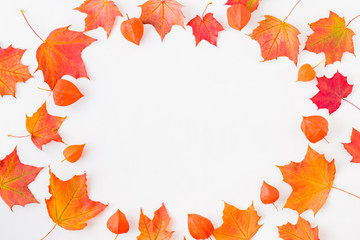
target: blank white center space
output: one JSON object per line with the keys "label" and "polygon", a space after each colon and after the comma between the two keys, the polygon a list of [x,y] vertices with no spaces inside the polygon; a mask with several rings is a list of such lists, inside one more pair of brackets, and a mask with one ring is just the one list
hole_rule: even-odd
{"label": "blank white center space", "polygon": [[[109,40],[103,30],[92,31],[88,35],[99,39],[82,53],[91,80],[66,77],[76,84],[85,96],[72,106],[61,108],[54,105],[47,93],[36,88],[45,86],[41,72],[34,73],[35,78],[17,86],[17,99],[6,97],[0,99],[0,112],[7,116],[0,118],[1,159],[17,145],[21,161],[27,164],[50,167],[57,176],[66,180],[77,174],[87,173],[90,199],[110,204],[104,213],[89,222],[89,227],[82,231],[67,231],[59,228],[54,231],[49,239],[112,239],[114,235],[106,229],[106,221],[118,207],[128,216],[131,232],[120,239],[128,240],[136,238],[140,208],[152,218],[152,212],[165,203],[172,218],[171,229],[176,231],[173,239],[191,239],[187,230],[187,213],[198,213],[211,219],[216,227],[220,226],[224,200],[244,210],[254,201],[264,225],[253,239],[277,239],[277,227],[289,221],[295,224],[297,217],[294,211],[288,210],[277,212],[274,207],[261,204],[259,194],[263,179],[279,188],[281,195],[277,205],[281,209],[291,191],[290,186],[282,182],[282,176],[276,166],[302,160],[306,152],[308,142],[300,130],[302,116],[321,115],[330,120],[329,145],[324,141],[310,145],[330,160],[335,157],[338,171],[334,185],[359,194],[358,166],[349,163],[351,158],[339,143],[349,141],[352,126],[360,130],[359,114],[355,108],[345,103],[330,118],[325,110],[318,111],[309,98],[317,93],[316,82],[296,83],[297,67],[287,58],[280,58],[276,61],[262,62],[259,44],[248,36],[265,14],[271,14],[280,18],[285,17],[295,3],[281,0],[264,0],[246,28],[241,33],[227,27],[225,1],[214,3],[209,9],[227,30],[219,33],[218,49],[204,41],[195,48],[195,40],[189,27],[184,30],[176,25],[162,42],[152,26],[145,26],[144,38],[139,48],[128,42],[121,36],[119,19]],[[12,22],[0,26],[3,48],[13,43],[15,47],[29,49],[23,59],[33,73],[37,66],[35,58],[36,49],[41,43],[28,28],[18,10],[24,10],[33,26],[44,39],[55,28],[71,25],[70,29],[80,31],[84,26],[84,15],[72,9],[80,5],[82,0],[61,2],[44,0],[28,1],[23,0],[0,8],[0,22]],[[30,187],[41,204],[30,204],[26,208],[14,207],[13,214],[4,203],[0,202],[0,223],[5,239],[23,239],[33,233],[30,239],[38,239],[54,226],[47,214],[44,198],[48,196],[48,170],[45,169]],[[51,115],[68,116],[59,132],[67,144],[86,144],[83,158],[75,164],[61,162],[64,145],[50,142],[41,153],[28,139],[9,139],[6,134],[26,135],[25,114],[32,115],[46,99]],[[335,240],[344,238],[356,240],[357,225],[354,217],[360,210],[355,199],[333,191],[326,205],[315,218],[309,213],[304,215],[315,226],[319,224],[321,238]],[[329,8],[348,20],[358,13],[336,1],[307,2],[303,1],[288,21],[300,29],[302,46],[311,31],[307,24],[329,15]],[[341,64],[337,63],[326,68],[319,67],[318,74],[330,77],[338,70],[349,78],[349,82],[354,85],[360,77],[354,70],[360,65],[360,60],[346,53]],[[183,0],[186,23],[194,16],[201,13],[208,2]],[[135,7],[145,1],[116,2],[124,15],[139,16],[140,8]],[[300,55],[299,64],[308,63],[315,65],[325,57],[305,52]],[[359,87],[355,85],[349,99],[359,105]],[[357,39],[355,46],[357,54],[360,47]],[[359,22],[353,22],[355,30]],[[18,231],[20,225],[24,231]]]}

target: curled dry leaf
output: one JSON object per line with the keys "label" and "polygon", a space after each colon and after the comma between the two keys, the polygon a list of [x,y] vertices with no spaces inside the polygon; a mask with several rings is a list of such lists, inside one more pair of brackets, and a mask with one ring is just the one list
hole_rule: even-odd
{"label": "curled dry leaf", "polygon": [[347,81],[347,77],[344,76],[337,71],[332,78],[328,78],[324,76],[320,78],[317,78],[318,82],[317,86],[319,91],[315,96],[310,99],[316,104],[318,108],[325,108],[329,110],[329,114],[331,114],[339,108],[341,104],[341,100],[347,97],[352,91],[353,85],[349,85]]}
{"label": "curled dry leaf", "polygon": [[170,218],[164,204],[162,204],[162,205],[158,210],[154,212],[154,217],[152,220],[145,215],[141,209],[141,212],[139,222],[139,228],[140,234],[137,238],[137,240],[170,240],[174,232],[172,231],[168,231],[167,229],[171,219]]}
{"label": "curled dry leaf", "polygon": [[26,116],[26,127],[31,136],[31,139],[35,146],[42,150],[42,146],[52,141],[63,142],[61,136],[57,133],[61,125],[66,118],[67,117],[61,117],[49,115],[46,108],[46,102],[30,117]]}
{"label": "curled dry leaf", "polygon": [[297,81],[307,82],[312,80],[316,78],[316,73],[313,67],[309,64],[305,64],[301,66],[298,72],[298,77]]}
{"label": "curled dry leaf", "polygon": [[231,239],[242,240],[248,240],[252,238],[257,232],[262,225],[259,225],[258,222],[260,220],[260,216],[258,216],[257,212],[254,208],[253,203],[249,208],[245,210],[241,210],[229,204],[225,203],[223,214],[223,224],[213,232],[213,236],[214,236],[216,240],[227,240]]}
{"label": "curled dry leaf", "polygon": [[300,34],[299,30],[295,27],[275,17],[269,15],[265,15],[265,20],[259,22],[259,26],[255,29],[253,31],[250,37],[258,42],[261,48],[261,54],[264,61],[275,59],[281,56],[286,56],[296,64],[297,64],[298,59],[300,42],[297,36]]}
{"label": "curled dry leaf", "polygon": [[310,28],[315,32],[309,36],[304,49],[316,53],[325,52],[326,64],[331,64],[337,61],[341,61],[341,59],[344,53],[347,52],[354,54],[354,47],[352,38],[355,35],[353,31],[347,27],[346,23],[344,18],[341,18],[336,14],[330,11],[330,14],[328,18],[323,18],[315,22],[310,24]]}
{"label": "curled dry leaf", "polygon": [[89,31],[95,29],[99,27],[103,28],[107,33],[107,37],[109,37],[114,25],[117,16],[123,17],[117,6],[113,1],[103,0],[86,0],[83,4],[75,9],[88,15],[85,20],[85,31]]}
{"label": "curled dry leaf", "polygon": [[229,26],[236,30],[237,30],[241,31],[248,23],[251,17],[251,13],[247,7],[241,4],[237,4],[230,6],[227,10],[227,17]]}
{"label": "curled dry leaf", "polygon": [[99,214],[108,206],[101,203],[90,200],[88,196],[86,183],[87,179],[85,174],[79,176],[75,176],[66,181],[63,181],[58,178],[50,171],[50,180],[49,191],[51,195],[50,199],[45,199],[49,216],[56,225],[68,230],[79,230],[84,229],[88,224],[85,222]]}
{"label": "curled dry leaf", "polygon": [[143,36],[144,28],[142,21],[138,18],[131,18],[131,20],[127,14],[128,20],[123,21],[121,25],[121,31],[123,36],[129,41],[137,45],[139,45],[141,40]]}
{"label": "curled dry leaf", "polygon": [[306,240],[319,240],[318,227],[312,228],[309,222],[300,217],[299,217],[298,221],[296,225],[292,225],[290,222],[285,225],[278,227],[278,230],[280,238],[284,240],[293,240],[297,239]]}
{"label": "curled dry leaf", "polygon": [[332,188],[335,177],[336,169],[334,161],[328,162],[323,155],[321,155],[315,151],[309,146],[305,157],[303,161],[298,163],[292,162],[290,164],[283,166],[278,166],[283,176],[284,182],[290,184],[293,190],[284,207],[292,209],[296,211],[300,214],[307,210],[313,210],[315,215],[325,203]]}
{"label": "curled dry leaf", "polygon": [[309,116],[307,117],[303,117],[303,120],[301,124],[301,129],[305,135],[308,140],[312,143],[315,143],[325,138],[328,132],[328,122],[324,117],[320,116]]}
{"label": "curled dry leaf", "polygon": [[173,25],[178,25],[184,28],[184,20],[185,16],[183,15],[182,10],[183,5],[179,4],[176,0],[149,0],[140,6],[142,10],[141,14],[140,19],[144,24],[152,24],[160,36],[162,41],[166,34],[170,32]]}
{"label": "curled dry leaf", "polygon": [[[198,14],[196,17],[189,21],[187,25],[192,27],[196,42],[196,46],[198,45],[201,40],[205,40],[214,45],[217,46],[217,42],[218,34],[219,32],[224,30],[223,26],[213,17],[213,13],[208,13],[204,16],[205,10],[206,12],[207,7],[206,7],[202,16],[201,18]],[[210,2],[207,6],[211,4]]]}
{"label": "curled dry leaf", "polygon": [[72,145],[65,148],[63,154],[65,158],[64,160],[66,160],[72,163],[76,162],[81,158],[85,144],[81,145]]}
{"label": "curled dry leaf", "polygon": [[44,81],[49,85],[50,89],[54,89],[58,81],[65,75],[69,75],[75,78],[83,77],[88,78],[87,72],[81,56],[83,50],[96,40],[80,32],[72,31],[68,29],[70,27],[66,27],[62,28],[59,28],[52,31],[44,42],[37,50],[36,57],[39,65],[37,70],[41,70],[44,75]]}
{"label": "curled dry leaf", "polygon": [[188,214],[188,228],[190,233],[193,238],[199,240],[204,239],[208,239],[212,234],[214,230],[214,228],[212,222],[208,219],[197,214]]}
{"label": "curled dry leaf", "polygon": [[253,12],[254,11],[258,8],[259,4],[259,2],[262,0],[228,0],[226,3],[226,5],[232,5],[241,4],[247,7],[249,11]]}
{"label": "curled dry leaf", "polygon": [[108,219],[107,224],[107,228],[113,233],[118,235],[121,234],[127,233],[129,230],[129,224],[124,213],[122,213],[119,209]]}
{"label": "curled dry leaf", "polygon": [[360,132],[353,128],[351,138],[351,142],[349,143],[343,143],[344,147],[347,151],[353,158],[351,161],[351,162],[356,163],[360,163]]}
{"label": "curled dry leaf", "polygon": [[72,82],[62,79],[60,79],[55,86],[52,92],[53,94],[54,103],[59,106],[66,106],[70,105],[74,103],[84,96],[79,90]]}
{"label": "curled dry leaf", "polygon": [[261,186],[260,198],[262,202],[262,203],[267,204],[272,204],[276,202],[279,198],[279,191],[274,187],[268,184],[264,181],[262,187]]}
{"label": "curled dry leaf", "polygon": [[19,49],[9,46],[8,48],[4,49],[0,47],[0,96],[9,95],[15,97],[16,84],[19,82],[24,82],[33,77],[29,72],[28,66],[22,64],[21,61],[22,57],[26,50]]}
{"label": "curled dry leaf", "polygon": [[33,166],[27,165],[21,163],[17,153],[17,148],[15,148],[13,152],[0,161],[0,196],[4,201],[10,208],[12,211],[13,206],[16,205],[24,206],[30,203],[39,203],[35,198],[30,190],[29,191],[28,185],[33,182],[39,173],[43,168],[38,168]]}

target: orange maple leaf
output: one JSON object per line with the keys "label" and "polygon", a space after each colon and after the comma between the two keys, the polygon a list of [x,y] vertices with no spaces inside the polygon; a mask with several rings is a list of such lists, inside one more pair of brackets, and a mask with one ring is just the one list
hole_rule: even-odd
{"label": "orange maple leaf", "polygon": [[328,18],[323,18],[315,22],[310,24],[310,28],[315,32],[309,36],[304,49],[315,53],[319,53],[324,52],[326,59],[326,65],[331,64],[337,61],[341,61],[344,52],[348,52],[354,54],[354,47],[352,38],[355,34],[352,30],[348,28],[345,22],[345,19],[340,17],[336,14],[330,11],[330,14]]}
{"label": "orange maple leaf", "polygon": [[17,153],[16,147],[13,152],[0,161],[0,196],[10,208],[12,210],[13,206],[16,205],[24,206],[30,203],[38,203],[28,187],[29,184],[34,181],[38,174],[43,168],[39,168],[29,165],[25,165],[21,163]]}
{"label": "orange maple leaf", "polygon": [[61,125],[66,118],[67,117],[59,117],[48,114],[46,107],[46,102],[30,117],[26,115],[26,126],[27,130],[31,135],[31,140],[38,148],[42,150],[42,146],[52,141],[63,142],[62,139],[58,133],[58,131]]}
{"label": "orange maple leaf", "polygon": [[48,84],[51,89],[53,89],[58,81],[65,75],[69,75],[75,78],[83,77],[88,78],[85,66],[80,53],[88,46],[96,40],[90,37],[85,35],[81,32],[71,31],[68,26],[63,28],[59,28],[51,32],[46,40],[40,46],[37,50],[36,57],[39,65],[37,69],[42,71],[44,75],[44,81]]}
{"label": "orange maple leaf", "polygon": [[184,19],[185,17],[180,9],[184,6],[173,0],[150,0],[139,6],[142,10],[141,14],[140,19],[144,24],[152,24],[160,36],[163,41],[166,34],[169,33],[173,25],[178,25],[184,28]]}
{"label": "orange maple leaf", "polygon": [[258,7],[261,0],[228,0],[226,4],[227,5],[232,5],[241,4],[247,7],[251,12],[255,11]]}
{"label": "orange maple leaf", "polygon": [[75,9],[88,15],[85,19],[85,31],[89,31],[101,27],[107,32],[107,37],[109,37],[114,25],[117,16],[123,16],[119,10],[117,6],[113,1],[103,0],[86,0],[83,4]]}
{"label": "orange maple leaf", "polygon": [[250,240],[257,232],[262,225],[259,225],[258,222],[260,218],[257,213],[257,212],[254,208],[253,203],[247,210],[241,210],[229,204],[225,203],[225,206],[223,212],[223,224],[213,232],[213,236],[214,236],[216,240]]}
{"label": "orange maple leaf", "polygon": [[141,211],[139,222],[139,229],[141,233],[140,234],[137,238],[137,240],[169,240],[174,232],[172,231],[167,231],[168,226],[171,220],[165,207],[163,203],[162,205],[158,210],[154,212],[154,216],[153,220],[152,220],[145,215],[143,213],[142,208]]}
{"label": "orange maple leaf", "polygon": [[84,229],[87,225],[86,221],[100,214],[107,206],[99,202],[96,202],[89,199],[87,191],[86,178],[86,174],[75,176],[66,181],[63,181],[58,178],[50,171],[50,180],[49,191],[51,195],[50,199],[45,199],[49,216],[56,225],[68,230],[79,230]]}
{"label": "orange maple leaf", "polygon": [[344,147],[347,151],[353,158],[351,161],[351,162],[356,163],[360,163],[360,132],[353,128],[352,134],[351,137],[351,142],[349,143],[343,143]]}
{"label": "orange maple leaf", "polygon": [[201,18],[198,14],[196,17],[189,21],[187,25],[192,27],[196,42],[196,46],[198,45],[201,40],[205,40],[214,45],[217,46],[217,42],[218,34],[219,32],[224,30],[223,26],[213,17],[213,13],[208,13],[204,16],[205,12],[207,8],[210,3],[206,6],[206,7]]}
{"label": "orange maple leaf", "polygon": [[319,211],[326,201],[330,192],[333,187],[333,182],[335,177],[336,169],[334,161],[328,162],[323,155],[320,154],[315,151],[309,146],[305,157],[303,161],[298,163],[292,162],[290,164],[283,166],[278,166],[283,176],[284,182],[290,184],[293,190],[284,207],[296,210],[300,214],[307,210],[313,209],[315,215]]}
{"label": "orange maple leaf", "polygon": [[11,95],[15,97],[15,90],[17,82],[24,82],[33,77],[29,72],[28,67],[21,63],[21,59],[26,50],[19,49],[9,46],[8,48],[4,49],[0,47],[0,95],[2,96],[7,95]]}
{"label": "orange maple leaf", "polygon": [[297,36],[300,34],[299,30],[295,27],[275,17],[269,15],[265,15],[265,20],[261,21],[259,26],[255,29],[253,31],[250,37],[258,42],[261,48],[261,54],[265,62],[266,61],[276,59],[280,56],[286,56],[296,64],[298,59],[300,42]]}
{"label": "orange maple leaf", "polygon": [[290,222],[285,225],[278,227],[278,230],[280,238],[284,240],[292,240],[296,239],[307,240],[320,240],[318,234],[318,227],[312,228],[309,222],[300,217],[299,217],[298,221],[296,225],[292,225]]}

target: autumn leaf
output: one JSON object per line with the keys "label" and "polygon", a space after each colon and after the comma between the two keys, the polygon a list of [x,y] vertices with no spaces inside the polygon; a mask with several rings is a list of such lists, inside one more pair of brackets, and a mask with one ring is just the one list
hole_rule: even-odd
{"label": "autumn leaf", "polygon": [[10,208],[12,211],[13,206],[16,205],[24,206],[30,203],[39,203],[35,198],[30,190],[29,191],[28,185],[35,180],[38,174],[43,168],[38,168],[33,166],[27,165],[21,163],[17,153],[16,147],[11,154],[7,155],[4,159],[0,161],[0,196],[4,201]]}
{"label": "autumn leaf", "polygon": [[309,146],[305,157],[303,161],[298,163],[292,162],[290,164],[283,166],[278,166],[282,174],[284,182],[290,184],[293,190],[284,207],[292,209],[302,214],[305,210],[313,210],[315,215],[319,211],[326,201],[330,192],[333,187],[333,182],[335,177],[336,169],[334,161],[328,162],[323,155],[321,155],[315,151]]}
{"label": "autumn leaf", "polygon": [[67,117],[59,117],[48,114],[46,107],[46,102],[30,117],[26,115],[26,126],[27,130],[31,135],[31,139],[35,146],[42,150],[42,146],[52,141],[63,142],[62,139],[58,133],[58,131],[61,125],[66,118]]}
{"label": "autumn leaf", "polygon": [[226,4],[227,5],[232,5],[241,4],[247,7],[249,11],[253,12],[254,11],[258,8],[259,4],[259,2],[262,0],[228,0]]}
{"label": "autumn leaf", "polygon": [[304,49],[315,53],[319,53],[324,52],[326,59],[326,65],[331,64],[337,61],[341,61],[342,56],[346,52],[353,53],[354,55],[353,36],[355,35],[353,31],[347,27],[346,23],[344,18],[341,18],[336,14],[330,11],[330,14],[328,18],[323,18],[315,22],[310,24],[310,28],[315,32],[309,36]]}
{"label": "autumn leaf", "polygon": [[298,77],[297,81],[307,82],[312,80],[316,78],[316,73],[313,67],[309,64],[305,64],[301,66],[298,72]]}
{"label": "autumn leaf", "polygon": [[129,41],[137,45],[139,45],[141,40],[143,36],[144,28],[142,21],[138,18],[131,18],[131,20],[127,14],[127,16],[128,20],[122,22],[121,27],[121,31],[123,36]]}
{"label": "autumn leaf", "polygon": [[141,212],[139,222],[139,229],[141,233],[140,234],[137,238],[137,240],[169,240],[174,232],[172,231],[168,231],[167,229],[171,219],[170,218],[164,204],[162,204],[162,205],[158,210],[154,212],[154,216],[153,220],[152,220],[145,215],[144,215],[142,209]]}
{"label": "autumn leaf", "polygon": [[257,232],[262,225],[259,225],[258,222],[260,218],[257,213],[257,212],[254,208],[253,203],[247,210],[241,210],[229,204],[225,203],[225,207],[223,213],[223,224],[213,232],[213,236],[214,236],[216,240],[250,240]]}
{"label": "autumn leaf", "polygon": [[349,143],[343,143],[344,147],[347,151],[353,158],[351,161],[351,162],[356,163],[360,163],[360,132],[353,128],[352,134],[351,137],[351,142]]}
{"label": "autumn leaf", "polygon": [[251,13],[246,6],[245,6],[241,4],[237,4],[230,6],[227,10],[227,17],[229,26],[236,30],[237,30],[241,31],[248,23],[251,17]]}
{"label": "autumn leaf", "polygon": [[198,240],[203,239],[208,239],[212,234],[214,230],[214,228],[212,222],[208,219],[197,214],[188,214],[188,228],[190,233],[193,238]]}
{"label": "autumn leaf", "polygon": [[64,160],[66,160],[72,163],[77,162],[80,158],[82,156],[83,150],[85,146],[85,144],[81,144],[83,145],[73,145],[69,146],[64,149],[63,154],[65,158]]}
{"label": "autumn leaf", "polygon": [[187,25],[192,27],[196,42],[196,46],[198,45],[201,40],[205,40],[214,45],[217,46],[217,42],[218,34],[219,32],[224,30],[223,26],[213,17],[213,13],[208,13],[204,15],[207,8],[210,3],[209,3],[205,9],[201,18],[198,14],[196,17],[189,21]]}
{"label": "autumn leaf", "polygon": [[310,99],[316,104],[318,108],[325,108],[329,110],[329,114],[331,114],[339,108],[341,104],[341,100],[344,100],[352,91],[353,85],[349,85],[347,81],[347,77],[344,76],[337,71],[337,72],[332,78],[328,78],[324,76],[320,78],[317,78],[318,82],[317,88],[318,86],[319,92],[315,96]]}
{"label": "autumn leaf", "polygon": [[296,225],[292,225],[290,222],[285,225],[278,227],[278,230],[280,238],[284,240],[293,240],[297,239],[306,240],[320,240],[318,234],[318,227],[312,228],[309,222],[300,217],[299,217],[298,221]]}
{"label": "autumn leaf", "polygon": [[103,0],[86,0],[83,4],[75,9],[88,15],[85,19],[85,31],[89,31],[95,29],[99,27],[103,28],[107,33],[107,37],[109,37],[114,25],[117,16],[123,17],[117,6],[113,1]]}
{"label": "autumn leaf", "polygon": [[269,15],[265,15],[265,20],[261,21],[259,26],[255,29],[253,31],[250,37],[258,42],[261,48],[261,54],[264,61],[275,59],[281,56],[286,56],[296,64],[298,60],[299,50],[300,43],[298,37],[300,33],[298,29],[284,21],[282,21],[275,17]]}
{"label": "autumn leaf", "polygon": [[149,0],[143,4],[139,6],[142,10],[141,14],[140,19],[144,24],[152,24],[160,36],[163,41],[166,34],[169,33],[173,25],[178,25],[184,28],[184,21],[185,16],[183,14],[181,10],[183,6],[174,0]]}
{"label": "autumn leaf", "polygon": [[9,46],[8,48],[4,49],[0,47],[0,95],[2,96],[7,95],[11,95],[15,98],[15,94],[16,84],[19,82],[24,82],[33,77],[29,72],[28,66],[23,65],[21,62],[22,57],[26,50],[19,49]]}
{"label": "autumn leaf", "polygon": [[63,28],[59,28],[51,32],[47,39],[40,46],[37,51],[36,56],[39,65],[37,70],[41,70],[44,75],[44,81],[49,84],[50,89],[54,89],[58,81],[65,75],[69,75],[75,78],[86,77],[84,78],[89,78],[83,61],[81,56],[81,52],[92,43],[96,40],[83,34],[82,32],[77,32],[69,30],[67,26]]}
{"label": "autumn leaf", "polygon": [[107,227],[112,233],[117,234],[117,237],[120,234],[127,233],[129,230],[129,224],[124,213],[122,213],[119,209],[108,219],[107,223]]}
{"label": "autumn leaf", "polygon": [[45,200],[48,212],[50,217],[55,224],[67,230],[79,230],[84,229],[87,225],[86,221],[100,214],[107,206],[99,202],[96,202],[89,199],[87,191],[86,178],[86,174],[75,176],[66,181],[63,181],[58,178],[50,171],[50,181],[49,190],[51,197]]}
{"label": "autumn leaf", "polygon": [[53,94],[54,103],[59,106],[66,106],[70,105],[74,103],[84,96],[79,90],[72,82],[63,79],[59,79],[52,92]]}
{"label": "autumn leaf", "polygon": [[267,204],[274,204],[279,198],[279,191],[274,187],[268,184],[264,181],[263,180],[263,185],[262,185],[260,194],[260,198],[262,202],[262,203]]}
{"label": "autumn leaf", "polygon": [[325,138],[328,132],[328,122],[324,117],[320,116],[309,116],[307,117],[303,117],[303,120],[301,124],[301,129],[305,135],[308,140],[312,143],[315,143]]}

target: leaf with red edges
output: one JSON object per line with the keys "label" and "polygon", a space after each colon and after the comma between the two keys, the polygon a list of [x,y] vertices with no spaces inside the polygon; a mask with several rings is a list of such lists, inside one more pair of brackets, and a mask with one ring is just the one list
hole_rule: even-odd
{"label": "leaf with red edges", "polygon": [[10,208],[12,211],[13,206],[16,205],[24,206],[30,203],[39,203],[35,198],[30,190],[29,191],[28,185],[35,180],[38,174],[43,168],[39,168],[29,165],[25,165],[21,163],[17,153],[16,147],[13,152],[0,161],[0,196],[4,201]]}
{"label": "leaf with red edges", "polygon": [[349,85],[347,81],[347,77],[344,76],[337,71],[332,78],[328,78],[324,76],[320,78],[317,76],[318,83],[317,88],[318,86],[319,92],[315,96],[310,99],[316,104],[318,108],[325,108],[329,110],[329,114],[331,114],[339,108],[341,104],[341,100],[347,97],[352,91],[353,85]]}
{"label": "leaf with red edges", "polygon": [[85,20],[85,31],[89,31],[95,29],[99,27],[103,28],[107,33],[107,37],[109,37],[114,25],[117,16],[123,17],[117,6],[113,1],[103,0],[86,0],[83,4],[75,9],[88,15]]}

